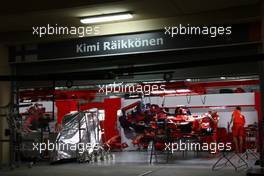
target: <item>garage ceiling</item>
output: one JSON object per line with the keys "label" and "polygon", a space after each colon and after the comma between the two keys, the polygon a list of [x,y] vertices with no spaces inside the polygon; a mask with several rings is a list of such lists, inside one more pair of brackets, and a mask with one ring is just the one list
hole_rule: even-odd
{"label": "garage ceiling", "polygon": [[194,0],[171,0],[174,4],[180,8],[185,13],[197,13],[205,11],[210,11],[223,9],[249,5],[256,4],[260,1],[256,0],[238,0],[240,1],[234,0],[204,0],[200,1]]}
{"label": "garage ceiling", "polygon": [[38,26],[50,24],[57,24],[71,26],[80,26],[79,17],[94,15],[127,11],[131,11],[135,12],[134,22],[148,19],[167,18],[171,17],[188,16],[192,15],[194,19],[198,15],[204,13],[217,12],[221,14],[226,13],[226,9],[230,12],[234,11],[234,17],[239,8],[241,12],[245,12],[246,16],[256,18],[258,17],[258,4],[260,0],[204,0],[200,1],[194,0],[162,0],[164,1],[156,0],[108,0],[104,1],[96,0],[71,0],[63,4],[58,1],[51,0],[41,1],[30,0],[25,3],[25,1],[19,1],[15,3],[12,1],[8,1],[3,5],[0,6],[0,35],[22,34],[25,32],[31,32],[33,26]]}

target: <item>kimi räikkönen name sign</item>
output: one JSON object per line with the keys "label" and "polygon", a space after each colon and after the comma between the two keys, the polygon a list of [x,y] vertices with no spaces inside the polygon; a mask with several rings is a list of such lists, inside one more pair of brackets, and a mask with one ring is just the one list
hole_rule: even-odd
{"label": "kimi r\u00e4ikk\u00f6nen name sign", "polygon": [[10,62],[16,62],[17,57],[26,57],[29,55],[35,55],[37,61],[64,59],[72,58],[73,59],[106,56],[132,54],[164,51],[173,50],[180,50],[184,48],[190,48],[212,46],[245,42],[250,42],[249,36],[250,30],[250,24],[242,24],[232,27],[232,34],[227,36],[213,37],[202,35],[180,35],[172,38],[170,35],[166,35],[164,30],[159,31],[139,32],[141,33],[121,34],[95,37],[79,38],[66,40],[62,41],[47,43],[36,44],[36,47],[27,49],[26,45],[19,46],[20,50],[17,50],[17,47],[10,48]]}

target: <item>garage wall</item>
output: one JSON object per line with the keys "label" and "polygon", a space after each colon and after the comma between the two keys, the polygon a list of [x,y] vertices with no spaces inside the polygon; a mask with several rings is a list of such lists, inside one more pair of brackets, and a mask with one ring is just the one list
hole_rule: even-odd
{"label": "garage wall", "polygon": [[[10,155],[9,150],[9,144],[8,139],[9,141],[9,136],[5,136],[5,130],[9,128],[7,123],[6,116],[1,116],[0,119],[0,140],[5,140],[5,142],[0,142],[0,165],[5,165],[9,164]],[[8,49],[6,46],[0,45],[0,75],[8,75],[10,72],[10,67],[8,63]],[[11,83],[6,81],[7,82],[0,82],[0,106],[5,106],[10,103],[11,93]],[[4,109],[0,111],[1,114],[6,114],[6,109]]]}
{"label": "garage wall", "polygon": [[[53,105],[52,101],[38,101],[40,102],[35,102],[42,105],[42,107],[45,107],[45,112],[52,112],[53,110]],[[20,113],[24,113],[31,107],[29,106],[27,107],[20,107],[19,110]],[[57,112],[56,105],[54,108],[56,109],[54,109],[55,113]],[[20,104],[23,105],[23,103]],[[32,105],[34,104],[33,102]]]}
{"label": "garage wall", "polygon": [[[199,106],[218,106],[247,105],[255,105],[255,97],[254,93],[232,93],[228,94],[207,94],[203,95],[183,96],[166,96],[164,102],[164,106],[167,107],[175,107],[181,105],[190,106],[188,107]],[[149,103],[161,105],[163,102],[163,97],[157,96],[159,97],[150,97],[152,98],[145,97],[144,100],[145,103]],[[135,102],[141,100],[139,99],[123,99],[122,104],[123,102],[122,107],[124,107]]]}

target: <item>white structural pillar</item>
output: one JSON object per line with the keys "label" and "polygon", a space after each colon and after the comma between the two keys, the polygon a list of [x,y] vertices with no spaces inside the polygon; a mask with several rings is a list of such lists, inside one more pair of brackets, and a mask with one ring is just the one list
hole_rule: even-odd
{"label": "white structural pillar", "polygon": [[[4,109],[0,109],[0,115],[1,113],[0,120],[0,141],[1,139],[0,146],[0,165],[8,165],[9,163],[10,156],[9,147],[9,136],[6,136],[5,134],[5,130],[8,129],[7,119],[6,116],[1,116],[5,114],[6,114],[7,111]],[[2,107],[7,105],[10,103],[11,93],[11,82],[5,81],[0,81],[0,107]],[[11,70],[9,65],[8,62],[8,47],[5,46],[0,44],[0,76],[5,75],[9,75]]]}

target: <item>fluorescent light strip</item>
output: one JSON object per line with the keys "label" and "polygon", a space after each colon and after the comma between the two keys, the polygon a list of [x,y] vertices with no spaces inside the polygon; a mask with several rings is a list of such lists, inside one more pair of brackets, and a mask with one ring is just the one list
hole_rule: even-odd
{"label": "fluorescent light strip", "polygon": [[130,13],[119,13],[117,14],[111,14],[99,16],[94,16],[83,18],[80,20],[81,23],[86,24],[91,24],[107,22],[117,21],[129,19],[133,18],[133,15]]}
{"label": "fluorescent light strip", "polygon": [[175,91],[177,92],[175,93],[188,93],[192,91],[188,89],[179,89]]}
{"label": "fluorescent light strip", "polygon": [[180,89],[176,90],[169,90],[157,91],[153,91],[150,93],[155,94],[163,94],[161,93],[169,94],[173,94],[180,93],[178,94],[183,93],[191,93],[191,90],[187,89]]}
{"label": "fluorescent light strip", "polygon": [[165,90],[161,91],[153,91],[150,93],[155,94],[165,94],[163,93],[168,94],[178,93],[174,90]]}

